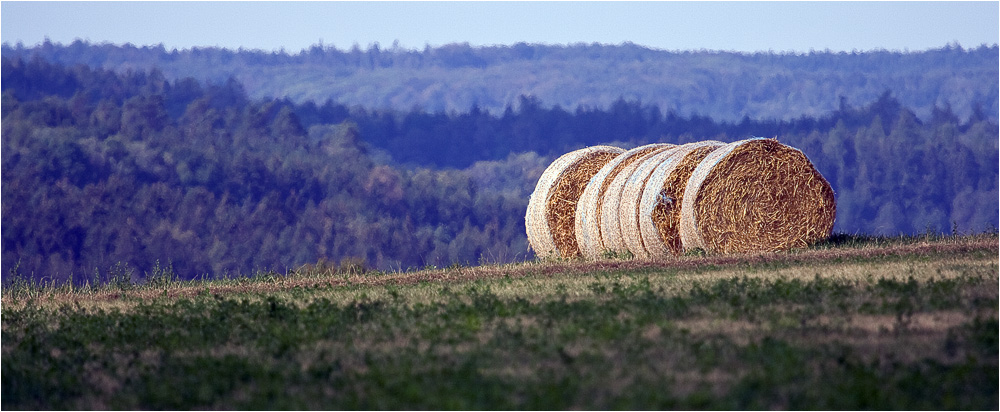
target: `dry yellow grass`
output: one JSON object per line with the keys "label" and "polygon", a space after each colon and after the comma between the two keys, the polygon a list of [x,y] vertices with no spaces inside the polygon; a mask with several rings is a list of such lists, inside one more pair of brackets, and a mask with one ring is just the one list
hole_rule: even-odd
{"label": "dry yellow grass", "polygon": [[[621,281],[626,285],[647,276],[653,288],[667,297],[687,293],[694,283],[737,277],[757,278],[767,280],[783,279],[809,281],[817,277],[866,282],[879,278],[905,280],[911,276],[922,282],[929,279],[944,280],[980,273],[988,278],[997,279],[998,245],[996,236],[978,236],[930,243],[840,250],[810,250],[798,252],[773,252],[757,254],[701,257],[685,256],[659,260],[620,260],[560,262],[548,261],[397,273],[294,273],[265,280],[247,278],[204,282],[179,282],[160,288],[139,287],[122,291],[71,291],[59,288],[45,289],[35,299],[14,298],[5,294],[0,305],[5,310],[15,310],[29,305],[51,309],[66,305],[94,309],[128,311],[137,306],[161,300],[167,302],[190,298],[203,294],[245,298],[254,301],[264,300],[268,296],[293,297],[306,292],[311,299],[299,302],[304,305],[313,299],[327,298],[334,302],[347,303],[363,295],[370,299],[391,299],[394,292],[414,302],[431,303],[448,298],[440,293],[441,287],[479,281],[489,282],[494,293],[501,297],[520,297],[532,301],[564,289],[569,299],[585,298],[592,295],[589,285],[611,274],[643,274]],[[983,298],[996,299],[999,291],[996,287],[979,290]]]}

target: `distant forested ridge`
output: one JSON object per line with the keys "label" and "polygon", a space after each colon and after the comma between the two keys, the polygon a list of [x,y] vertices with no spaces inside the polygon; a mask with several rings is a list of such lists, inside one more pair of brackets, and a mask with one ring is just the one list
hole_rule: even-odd
{"label": "distant forested ridge", "polygon": [[549,160],[532,153],[512,154],[499,161],[481,161],[463,169],[399,168],[374,162],[356,124],[351,121],[304,126],[289,103],[280,101],[251,101],[237,82],[206,86],[190,78],[169,82],[155,72],[116,73],[80,65],[69,68],[37,59],[28,62],[2,58],[2,262],[4,278],[15,272],[36,278],[65,279],[72,273],[78,280],[122,263],[140,273],[170,264],[182,276],[245,274],[257,270],[283,270],[312,262],[359,262],[382,269],[514,261],[529,258],[523,220],[529,192]]}
{"label": "distant forested ridge", "polygon": [[783,120],[749,119],[722,122],[706,116],[682,115],[639,100],[616,99],[607,108],[585,107],[569,110],[533,97],[520,96],[499,114],[473,107],[450,113],[366,108],[328,100],[320,102],[251,97],[244,85],[232,78],[217,82],[168,77],[161,69],[112,70],[81,64],[66,65],[37,55],[2,59],[2,276],[14,273],[49,279],[88,276],[122,263],[141,273],[169,263],[184,277],[246,273],[259,269],[283,270],[307,263],[364,261],[367,266],[384,269],[529,259],[523,219],[528,197],[542,171],[558,154],[587,145],[607,143],[628,147],[654,142],[682,143],[710,139],[732,141],[752,136],[774,137],[805,152],[832,184],[838,200],[837,232],[879,234],[996,230],[998,212],[998,128],[991,102],[973,106],[968,115],[958,115],[950,105],[933,106],[926,119],[918,116],[889,89],[858,105],[845,102],[826,114]]}
{"label": "distant forested ridge", "polygon": [[200,48],[170,51],[161,46],[123,46],[76,41],[69,45],[46,43],[33,47],[3,44],[2,56],[28,59],[34,55],[69,66],[80,64],[122,72],[158,68],[169,81],[187,77],[218,84],[232,78],[241,83],[251,98],[286,98],[297,103],[327,101],[369,108],[439,112],[465,112],[474,106],[497,115],[523,95],[572,111],[578,108],[607,109],[617,100],[638,101],[685,117],[696,114],[717,120],[738,121],[743,118],[789,120],[804,116],[817,117],[838,109],[843,102],[859,106],[875,100],[886,90],[891,90],[900,103],[927,120],[935,107],[949,107],[957,116],[968,118],[979,104],[983,112],[996,121],[998,110],[998,45],[964,49],[956,44],[925,51],[811,52],[807,54],[745,53],[655,50],[629,43],[619,45],[581,44],[562,46],[518,43],[510,46],[471,47],[467,44],[451,44],[417,51],[374,44],[363,50],[356,45],[348,50],[320,44],[296,53]]}

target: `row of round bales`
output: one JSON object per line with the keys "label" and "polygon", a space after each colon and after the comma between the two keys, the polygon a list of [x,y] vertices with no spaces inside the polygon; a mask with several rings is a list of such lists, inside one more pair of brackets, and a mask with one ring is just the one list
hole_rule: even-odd
{"label": "row of round bales", "polygon": [[628,150],[610,146],[593,146],[568,153],[558,158],[543,172],[529,201],[525,222],[529,242],[538,257],[549,257],[598,259],[610,256],[632,256],[643,259],[667,258],[694,249],[723,254],[773,251],[805,247],[830,236],[836,213],[834,193],[830,185],[801,151],[780,143],[775,139],[752,138],[731,143],[708,141],[680,145],[652,144]]}

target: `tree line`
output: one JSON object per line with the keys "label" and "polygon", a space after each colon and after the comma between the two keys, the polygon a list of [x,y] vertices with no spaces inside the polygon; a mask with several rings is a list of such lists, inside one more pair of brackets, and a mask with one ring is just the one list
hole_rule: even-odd
{"label": "tree line", "polygon": [[2,265],[5,278],[14,273],[48,279],[82,278],[124,263],[140,274],[169,263],[182,277],[283,270],[315,262],[361,262],[371,268],[390,269],[529,260],[523,220],[528,197],[542,171],[555,156],[586,145],[608,143],[629,147],[654,142],[682,143],[710,139],[732,141],[752,135],[774,137],[804,151],[830,181],[838,196],[837,232],[877,234],[996,230],[998,125],[979,109],[963,119],[945,107],[935,107],[931,118],[923,121],[888,92],[860,108],[845,104],[827,115],[786,121],[744,119],[738,122],[718,122],[704,116],[682,116],[649,104],[621,99],[607,109],[566,110],[526,96],[498,115],[477,108],[451,113],[373,109],[341,104],[252,98],[236,79],[210,84],[191,78],[170,80],[159,70],[118,72],[84,65],[66,66],[39,58],[2,58]]}
{"label": "tree line", "polygon": [[1000,55],[996,44],[964,48],[955,43],[924,51],[907,52],[878,50],[860,52],[750,53],[657,50],[630,43],[551,45],[521,43],[481,47],[460,43],[414,50],[370,44],[365,49],[357,45],[345,48],[321,44],[296,52],[214,48],[167,49],[161,45],[148,46],[96,44],[78,40],[68,45],[46,42],[33,46],[3,44],[3,57],[29,59],[34,55],[69,66],[80,64],[122,72],[158,68],[170,81],[191,77],[203,82],[223,83],[231,77],[242,83],[252,98],[287,98],[297,103],[330,99],[343,104],[400,111],[465,112],[474,105],[493,114],[500,114],[522,94],[573,111],[580,107],[605,110],[620,98],[648,103],[684,116],[701,115],[717,120],[738,121],[743,118],[789,120],[803,116],[817,117],[838,109],[842,97],[855,106],[873,101],[889,88],[900,102],[926,120],[935,106],[950,106],[962,119],[970,116],[978,103],[995,121],[998,110],[998,71]]}

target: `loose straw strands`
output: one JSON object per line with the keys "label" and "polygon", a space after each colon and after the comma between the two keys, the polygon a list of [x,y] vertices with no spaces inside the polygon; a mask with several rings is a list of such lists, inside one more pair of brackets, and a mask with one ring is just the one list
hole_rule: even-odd
{"label": "loose straw strands", "polygon": [[710,153],[694,170],[686,187],[681,209],[681,237],[684,248],[699,248],[722,253],[739,253],[777,250],[806,246],[829,236],[835,219],[836,207],[833,190],[801,151],[781,144],[773,139],[754,138],[727,144]]}
{"label": "loose straw strands", "polygon": [[669,158],[654,169],[643,189],[639,204],[638,218],[640,235],[642,239],[642,243],[651,258],[663,258],[673,255],[680,255],[683,251],[679,230],[682,203],[687,182],[693,171],[706,156],[725,143],[714,141],[705,141],[683,145]]}
{"label": "loose straw strands", "polygon": [[575,217],[576,205],[588,181],[605,164],[623,152],[623,149],[610,146],[593,146],[568,153],[555,160],[543,173],[530,198],[525,218],[526,230],[529,243],[537,256],[544,258],[561,256],[565,258],[577,256],[579,252],[575,236]]}
{"label": "loose straw strands", "polygon": [[601,208],[605,195],[613,180],[627,167],[647,154],[675,146],[670,144],[651,144],[642,146],[626,151],[606,164],[594,175],[586,186],[577,205],[575,220],[575,232],[578,246],[581,253],[586,259],[600,259],[606,248],[601,237]]}
{"label": "loose straw strands", "polygon": [[639,224],[638,204],[644,187],[647,181],[656,167],[678,153],[682,146],[665,150],[642,160],[638,166],[629,177],[623,188],[619,203],[619,218],[622,237],[628,251],[637,258],[648,259],[650,255],[644,243],[640,233]]}

